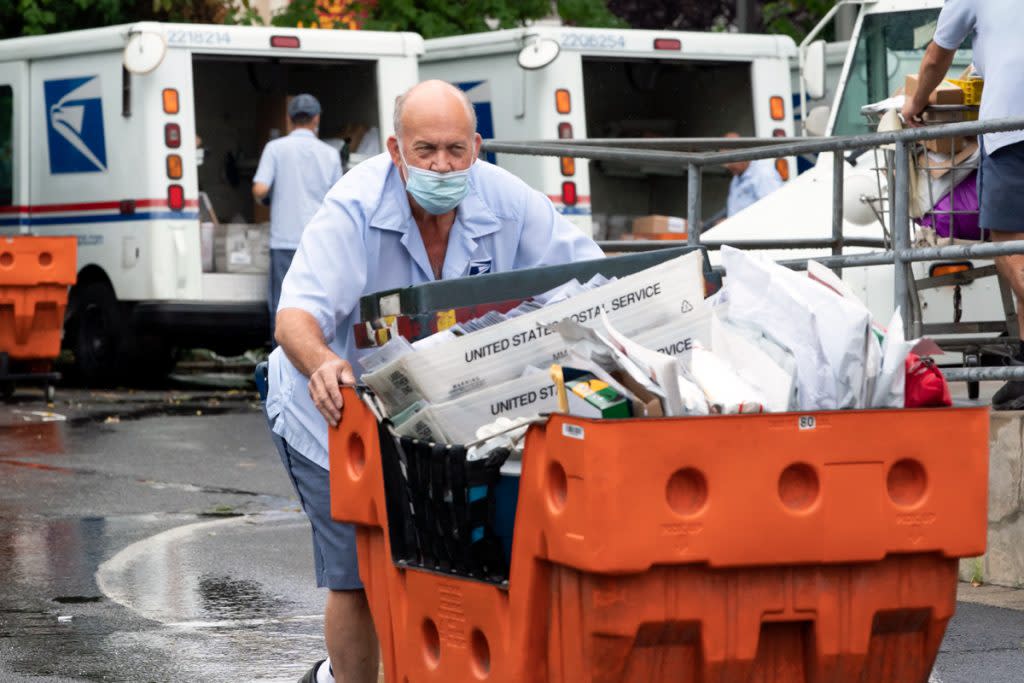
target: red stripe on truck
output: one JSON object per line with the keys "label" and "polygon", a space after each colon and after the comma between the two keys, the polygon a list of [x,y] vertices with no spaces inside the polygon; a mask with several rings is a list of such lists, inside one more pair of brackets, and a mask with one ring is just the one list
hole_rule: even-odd
{"label": "red stripe on truck", "polygon": [[[43,204],[20,206],[0,206],[0,214],[21,213],[39,214],[48,213],[120,209],[122,200],[114,201],[83,203],[57,204]],[[166,199],[139,199],[134,201],[134,205],[139,208],[168,208],[168,203]],[[198,208],[198,200],[193,199],[185,201],[185,208]]]}

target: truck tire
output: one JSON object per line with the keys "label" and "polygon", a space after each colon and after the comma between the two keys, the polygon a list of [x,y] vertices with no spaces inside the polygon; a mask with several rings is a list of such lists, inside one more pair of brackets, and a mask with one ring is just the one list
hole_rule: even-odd
{"label": "truck tire", "polygon": [[75,288],[71,296],[72,318],[68,331],[71,337],[70,346],[75,358],[74,367],[78,380],[87,386],[105,386],[115,383],[118,378],[118,358],[121,334],[121,317],[118,302],[111,287],[103,282],[91,282]]}

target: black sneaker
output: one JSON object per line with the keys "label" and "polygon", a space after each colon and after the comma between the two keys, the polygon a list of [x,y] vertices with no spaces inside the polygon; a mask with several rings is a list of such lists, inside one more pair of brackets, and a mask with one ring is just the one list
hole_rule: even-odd
{"label": "black sneaker", "polygon": [[994,410],[1020,410],[1024,409],[1024,381],[1018,380],[1010,380],[994,394],[992,401]]}
{"label": "black sneaker", "polygon": [[321,659],[313,665],[311,669],[308,670],[299,681],[299,683],[316,683],[319,666],[324,663],[327,659]]}

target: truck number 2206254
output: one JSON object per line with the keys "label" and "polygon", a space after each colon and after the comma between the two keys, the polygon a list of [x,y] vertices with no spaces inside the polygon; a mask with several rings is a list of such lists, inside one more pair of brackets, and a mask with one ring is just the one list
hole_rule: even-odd
{"label": "truck number 2206254", "polygon": [[567,33],[562,36],[560,46],[564,49],[585,49],[608,50],[621,49],[625,48],[625,36],[614,34]]}
{"label": "truck number 2206254", "polygon": [[167,40],[169,45],[215,45],[222,46],[231,44],[231,37],[230,33],[223,31],[181,30],[171,30],[167,32]]}

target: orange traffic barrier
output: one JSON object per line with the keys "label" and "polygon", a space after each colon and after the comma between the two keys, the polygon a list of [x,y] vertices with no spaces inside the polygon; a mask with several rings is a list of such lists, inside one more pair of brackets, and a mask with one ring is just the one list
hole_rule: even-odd
{"label": "orange traffic barrier", "polygon": [[68,287],[75,283],[76,277],[77,242],[75,237],[50,237],[15,236],[0,238],[0,352],[8,354],[13,360],[54,359],[60,352],[61,335],[68,295]]}
{"label": "orange traffic barrier", "polygon": [[926,680],[956,602],[957,558],[982,554],[986,545],[988,410],[971,408],[836,412],[603,421],[556,415],[527,434],[508,582],[499,585],[396,564],[392,558],[378,426],[373,415],[352,390],[346,389],[343,422],[330,433],[332,516],[356,524],[360,569],[381,643],[386,679],[391,683],[485,681],[559,683],[593,682],[800,683],[811,681],[893,683]]}

